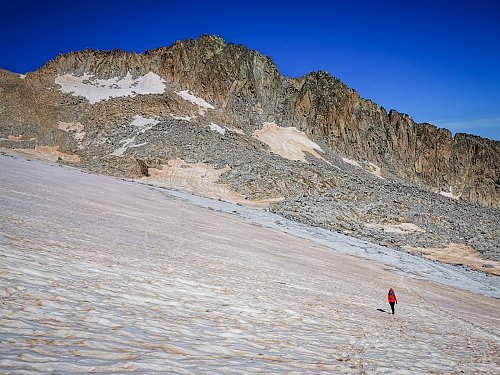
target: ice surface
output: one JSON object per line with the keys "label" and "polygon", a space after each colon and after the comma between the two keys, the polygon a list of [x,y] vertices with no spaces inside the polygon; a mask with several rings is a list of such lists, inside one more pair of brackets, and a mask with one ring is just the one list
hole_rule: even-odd
{"label": "ice surface", "polygon": [[[90,174],[64,166],[38,161],[29,161],[0,155],[0,296],[2,303],[0,326],[0,372],[5,373],[251,373],[496,373],[500,365],[499,283],[498,278],[442,264],[292,222],[272,214],[186,194]],[[395,317],[387,313],[387,288],[394,287],[398,298]],[[435,279],[497,296],[493,298],[429,281]]]}
{"label": "ice surface", "polygon": [[72,74],[68,74],[60,75],[55,78],[55,83],[61,86],[60,90],[65,93],[70,93],[75,96],[83,96],[92,104],[115,97],[155,94],[160,94],[164,93],[165,87],[164,81],[156,73],[150,72],[134,79],[130,73],[127,73],[125,77],[120,78],[118,77],[107,79],[98,79],[93,75],[86,73],[81,76],[76,76]]}

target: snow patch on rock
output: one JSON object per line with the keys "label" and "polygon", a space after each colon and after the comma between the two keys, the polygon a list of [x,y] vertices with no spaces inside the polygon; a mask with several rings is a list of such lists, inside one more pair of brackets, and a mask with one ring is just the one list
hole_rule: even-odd
{"label": "snow patch on rock", "polygon": [[368,172],[377,177],[381,179],[385,179],[382,175],[381,171],[381,167],[371,162],[368,162]]}
{"label": "snow patch on rock", "polygon": [[164,80],[157,74],[150,72],[134,79],[129,71],[124,77],[120,78],[116,77],[108,79],[99,79],[93,75],[85,72],[82,76],[78,76],[71,74],[58,75],[55,79],[55,83],[61,86],[60,91],[71,94],[74,96],[83,96],[92,104],[115,97],[119,97],[154,94],[162,94],[165,90]]}
{"label": "snow patch on rock", "polygon": [[360,168],[362,168],[360,164],[357,161],[350,159],[342,157],[342,160],[346,163],[354,166]]}
{"label": "snow patch on rock", "polygon": [[110,155],[117,156],[121,156],[125,153],[128,148],[134,148],[144,146],[150,142],[145,142],[138,144],[134,144],[136,136],[144,133],[149,130],[155,125],[161,122],[157,119],[144,117],[140,115],[135,115],[131,123],[130,124],[138,129],[135,136],[121,140],[120,143],[122,146],[112,152]]}
{"label": "snow patch on rock", "polygon": [[138,134],[140,134],[146,132],[146,131],[151,129],[154,125],[158,124],[160,121],[153,118],[147,118],[139,115],[135,115],[133,120],[130,124],[138,128],[139,128]]}
{"label": "snow patch on rock", "polygon": [[308,138],[306,134],[294,127],[281,127],[272,122],[265,122],[262,129],[256,130],[253,134],[253,136],[270,147],[270,151],[287,159],[300,161],[307,163],[305,152],[308,152],[318,159],[325,160],[317,151],[323,152],[320,146]]}
{"label": "snow patch on rock", "polygon": [[207,109],[215,109],[215,107],[206,101],[202,98],[195,96],[191,91],[187,90],[181,90],[183,91],[174,92],[178,95],[185,100],[190,102],[193,104],[198,106],[200,115],[204,115]]}
{"label": "snow patch on rock", "polygon": [[192,120],[193,118],[189,116],[184,116],[172,115],[173,118],[177,120],[188,121],[188,122]]}
{"label": "snow patch on rock", "polygon": [[226,129],[215,123],[211,122],[209,125],[211,130],[214,131],[218,132],[223,135],[225,134]]}
{"label": "snow patch on rock", "polygon": [[67,122],[59,121],[58,124],[58,129],[68,132],[71,132],[74,138],[74,139],[78,141],[78,148],[81,148],[83,139],[84,138],[86,133],[84,130],[84,125],[79,122],[75,121],[71,122]]}
{"label": "snow patch on rock", "polygon": [[453,189],[451,185],[448,192],[444,191],[440,191],[439,194],[446,197],[457,200],[460,198],[460,195],[457,195],[453,194]]}
{"label": "snow patch on rock", "polygon": [[399,234],[410,234],[418,232],[422,233],[426,231],[415,224],[411,223],[389,224],[381,224],[369,223],[364,225],[368,228],[371,228],[381,230],[388,233]]}
{"label": "snow patch on rock", "polygon": [[133,136],[133,137],[121,140],[119,143],[123,145],[122,146],[112,152],[110,155],[117,156],[122,156],[128,148],[132,146],[135,141],[135,136]]}

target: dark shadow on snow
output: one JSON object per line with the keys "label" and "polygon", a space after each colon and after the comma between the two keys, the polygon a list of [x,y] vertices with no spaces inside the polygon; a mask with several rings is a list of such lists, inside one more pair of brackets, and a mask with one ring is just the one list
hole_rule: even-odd
{"label": "dark shadow on snow", "polygon": [[384,309],[378,308],[377,311],[384,312],[386,312]]}

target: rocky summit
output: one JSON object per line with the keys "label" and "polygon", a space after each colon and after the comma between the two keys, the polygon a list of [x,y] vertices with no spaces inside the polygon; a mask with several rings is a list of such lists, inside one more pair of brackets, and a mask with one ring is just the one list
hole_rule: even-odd
{"label": "rocky summit", "polygon": [[371,101],[360,97],[356,92],[328,73],[319,71],[299,78],[283,77],[270,58],[243,46],[228,43],[216,36],[203,36],[142,53],[87,50],[60,55],[36,71],[22,75],[0,70],[0,150],[71,164],[95,173],[102,173],[272,211],[286,218],[343,233],[390,247],[499,274],[500,246],[500,142],[466,134],[453,134],[426,123],[418,124],[408,115],[385,109]]}

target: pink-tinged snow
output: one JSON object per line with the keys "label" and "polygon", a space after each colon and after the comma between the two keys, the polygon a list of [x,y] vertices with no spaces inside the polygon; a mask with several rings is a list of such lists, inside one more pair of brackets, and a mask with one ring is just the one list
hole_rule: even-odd
{"label": "pink-tinged snow", "polygon": [[287,159],[300,161],[307,163],[305,152],[310,154],[319,159],[324,160],[318,152],[324,152],[316,143],[309,139],[305,133],[294,127],[281,127],[272,122],[265,122],[262,128],[253,132],[254,137],[269,146],[271,152],[279,155]]}
{"label": "pink-tinged snow", "polygon": [[342,159],[344,162],[359,168],[362,168],[360,164],[358,164],[360,163],[354,160],[342,157]]}
{"label": "pink-tinged snow", "polygon": [[59,121],[58,124],[58,129],[68,132],[71,132],[73,136],[78,143],[78,148],[82,148],[82,142],[86,134],[84,130],[84,125],[79,122],[75,121],[71,122],[67,122]]}
{"label": "pink-tinged snow", "polygon": [[366,162],[366,170],[358,161],[342,157],[343,162],[344,162],[358,168],[362,169],[371,174],[381,179],[384,179],[383,175],[382,177],[381,167],[371,162]]}
{"label": "pink-tinged snow", "polygon": [[55,79],[55,83],[61,86],[60,90],[65,93],[69,93],[75,96],[83,96],[92,104],[115,97],[133,96],[137,95],[158,94],[164,93],[165,85],[160,76],[152,72],[145,74],[134,79],[129,72],[123,77],[118,77],[107,79],[97,79],[93,74],[86,73],[81,76],[70,74],[59,75]]}
{"label": "pink-tinged snow", "polygon": [[190,102],[195,105],[199,107],[199,113],[200,115],[204,115],[207,109],[215,109],[215,107],[202,98],[196,96],[189,90],[183,90],[175,93],[185,100]]}
{"label": "pink-tinged snow", "polygon": [[[5,373],[196,373],[349,373],[357,374],[497,373],[500,366],[500,300],[409,276],[402,269],[335,251],[362,242],[343,236],[337,237],[338,243],[309,240],[264,227],[277,222],[276,216],[214,201],[193,197],[194,201],[231,212],[218,212],[189,204],[162,190],[39,161],[27,161],[0,155],[0,200],[0,295],[2,299],[0,326],[0,372]],[[390,286],[395,289],[399,303],[394,316],[387,313],[386,293]],[[408,269],[433,262],[405,254]],[[283,219],[282,224],[301,236],[300,227]],[[367,254],[374,248],[383,253],[386,249],[363,243]],[[457,271],[461,278],[471,277],[467,272]]]}
{"label": "pink-tinged snow", "polygon": [[367,226],[365,227],[381,230],[388,233],[401,234],[412,234],[418,232],[424,232],[426,231],[415,224],[411,223],[389,224],[368,223],[364,225]]}

